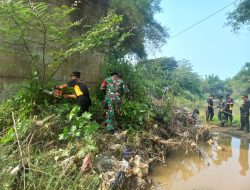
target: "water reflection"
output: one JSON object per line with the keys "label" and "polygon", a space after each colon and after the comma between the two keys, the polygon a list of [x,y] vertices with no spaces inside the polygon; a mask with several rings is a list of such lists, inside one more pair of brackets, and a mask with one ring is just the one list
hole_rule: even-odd
{"label": "water reflection", "polygon": [[[232,157],[232,145],[231,147],[232,138],[233,137],[229,136],[225,138],[222,138],[218,141],[220,142],[215,142],[212,147],[213,147],[214,154],[218,155],[217,156],[217,158],[213,161],[215,165],[221,165],[223,161],[227,161],[228,159]],[[218,151],[217,145],[218,147],[218,145],[222,147],[223,147],[223,151]]]}
{"label": "water reflection", "polygon": [[[219,138],[218,143],[216,142],[210,146],[204,147],[206,155],[199,156],[198,154],[194,154],[190,156],[183,155],[177,152],[170,155],[167,160],[167,166],[162,168],[156,168],[153,174],[154,181],[161,184],[156,190],[166,190],[164,189],[173,190],[184,190],[203,189],[220,190],[222,189],[233,190],[237,189],[248,190],[250,189],[250,180],[247,180],[250,178],[248,154],[249,154],[249,142],[245,141],[241,141],[236,138],[227,136]],[[222,147],[221,151],[218,146]],[[225,183],[222,182],[226,179]]]}
{"label": "water reflection", "polygon": [[240,146],[239,157],[239,161],[241,168],[240,173],[242,176],[246,176],[246,173],[249,169],[248,155],[249,147],[249,143],[245,141],[241,141]]}

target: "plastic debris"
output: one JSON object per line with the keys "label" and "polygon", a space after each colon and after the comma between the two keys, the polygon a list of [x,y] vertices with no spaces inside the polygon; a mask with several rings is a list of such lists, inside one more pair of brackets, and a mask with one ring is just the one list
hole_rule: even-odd
{"label": "plastic debris", "polygon": [[62,166],[64,170],[67,169],[73,165],[75,160],[76,156],[72,156],[66,159],[60,163],[60,166]]}
{"label": "plastic debris", "polygon": [[133,169],[133,172],[134,174],[139,176],[141,178],[149,173],[148,172],[149,165],[142,162],[142,158],[138,155],[137,156],[136,154],[134,163],[135,165]]}
{"label": "plastic debris", "polygon": [[218,145],[216,147],[217,150],[222,150],[222,147]]}
{"label": "plastic debris", "polygon": [[20,169],[21,171],[22,165],[20,164],[18,165],[10,171],[11,176],[12,175],[16,175],[17,174]]}
{"label": "plastic debris", "polygon": [[120,170],[126,172],[127,172],[130,167],[129,166],[128,160],[127,162],[124,158],[120,163]]}
{"label": "plastic debris", "polygon": [[212,145],[214,143],[212,139],[210,139],[206,142],[210,145]]}
{"label": "plastic debris", "polygon": [[80,167],[81,172],[85,172],[88,168],[89,167],[91,166],[91,155],[89,154],[87,154],[83,160],[83,162],[81,168]]}
{"label": "plastic debris", "polygon": [[114,156],[109,157],[101,155],[102,154],[100,154],[96,156],[95,160],[96,164],[95,165],[97,169],[103,171],[112,170],[118,168],[119,164],[116,160]]}
{"label": "plastic debris", "polygon": [[118,151],[116,150],[121,150],[122,149],[122,145],[120,144],[113,144],[109,146],[108,149],[111,150]]}
{"label": "plastic debris", "polygon": [[123,171],[119,171],[116,175],[114,180],[111,181],[110,185],[110,189],[113,190],[117,189],[122,182],[125,176],[125,175]]}

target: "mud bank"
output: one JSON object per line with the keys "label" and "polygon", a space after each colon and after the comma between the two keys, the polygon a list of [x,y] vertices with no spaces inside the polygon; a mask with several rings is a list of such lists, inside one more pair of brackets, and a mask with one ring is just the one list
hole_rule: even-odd
{"label": "mud bank", "polygon": [[205,126],[213,133],[215,132],[222,133],[234,136],[240,138],[244,140],[250,141],[250,132],[241,131],[237,130],[240,128],[235,126],[233,127],[226,127],[210,126]]}

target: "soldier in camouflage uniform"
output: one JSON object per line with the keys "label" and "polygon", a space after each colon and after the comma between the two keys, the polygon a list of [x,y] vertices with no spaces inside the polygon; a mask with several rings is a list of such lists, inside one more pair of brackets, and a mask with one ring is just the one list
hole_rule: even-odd
{"label": "soldier in camouflage uniform", "polygon": [[111,72],[111,77],[106,78],[99,89],[104,90],[106,89],[106,95],[104,101],[104,103],[106,111],[106,127],[112,134],[114,131],[114,124],[116,116],[119,112],[119,110],[121,103],[121,97],[129,92],[129,90],[127,86],[124,81],[119,77],[121,77],[119,73],[115,72],[113,72],[112,74]]}
{"label": "soldier in camouflage uniform", "polygon": [[245,127],[246,132],[249,132],[249,117],[250,101],[249,102],[248,97],[247,95],[243,95],[245,96],[242,96],[243,102],[242,106],[240,108],[240,112],[241,128],[239,130],[245,131],[244,130]]}
{"label": "soldier in camouflage uniform", "polygon": [[223,127],[224,127],[225,121],[225,110],[224,112],[225,108],[225,104],[223,100],[223,96],[220,96],[218,97],[219,101],[217,108],[219,109],[218,114],[218,118],[220,122],[220,126]]}

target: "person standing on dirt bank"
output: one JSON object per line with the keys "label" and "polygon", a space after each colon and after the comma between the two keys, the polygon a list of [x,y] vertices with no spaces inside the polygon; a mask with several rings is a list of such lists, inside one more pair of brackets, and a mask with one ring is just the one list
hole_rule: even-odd
{"label": "person standing on dirt bank", "polygon": [[226,100],[225,115],[225,119],[227,124],[228,122],[228,118],[230,121],[230,125],[232,125],[233,118],[233,114],[232,112],[234,104],[234,99],[229,96],[231,95],[227,94],[226,96]]}
{"label": "person standing on dirt bank", "polygon": [[106,124],[106,128],[110,133],[114,133],[114,124],[116,117],[119,113],[119,111],[121,103],[121,97],[129,92],[129,90],[127,86],[123,80],[121,79],[121,75],[117,72],[112,72],[111,75],[111,77],[106,78],[103,82],[100,88],[102,90],[106,90],[106,93],[104,101],[104,107],[106,110],[106,118],[105,122]]}
{"label": "person standing on dirt bank", "polygon": [[220,96],[218,97],[219,101],[217,108],[219,109],[218,114],[218,118],[221,124],[221,126],[224,126],[225,114],[224,110],[225,108],[225,104],[223,100],[223,96]]}
{"label": "person standing on dirt bank", "polygon": [[206,119],[207,121],[210,120],[211,121],[214,115],[213,101],[214,97],[213,95],[210,95],[209,99],[207,101],[206,115]]}
{"label": "person standing on dirt bank", "polygon": [[91,101],[88,88],[86,84],[83,83],[80,79],[80,77],[81,73],[77,71],[73,72],[72,72],[71,76],[71,80],[67,83],[59,86],[57,87],[61,89],[69,87],[73,87],[75,94],[66,94],[65,93],[64,98],[73,98],[77,100],[77,103],[80,108],[80,110],[77,115],[79,117],[86,111],[88,111],[90,106],[91,106]]}
{"label": "person standing on dirt bank", "polygon": [[242,128],[238,129],[244,131],[244,127],[246,130],[246,132],[249,132],[249,117],[250,101],[249,102],[248,97],[247,95],[243,95],[245,96],[242,96],[243,102],[241,107],[240,108],[240,115],[241,127]]}

